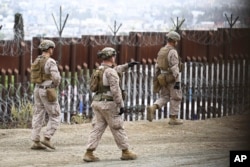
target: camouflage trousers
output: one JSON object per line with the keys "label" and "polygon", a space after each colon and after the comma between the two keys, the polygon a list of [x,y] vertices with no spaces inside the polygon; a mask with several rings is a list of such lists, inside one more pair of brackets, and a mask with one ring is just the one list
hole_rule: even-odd
{"label": "camouflage trousers", "polygon": [[178,115],[180,110],[180,106],[182,98],[182,90],[180,89],[181,90],[174,89],[174,83],[170,83],[172,84],[168,84],[166,87],[162,87],[160,91],[160,97],[153,103],[156,104],[160,107],[158,108],[160,108],[167,104],[169,101],[170,103],[170,115]]}
{"label": "camouflage trousers", "polygon": [[48,117],[48,121],[46,129],[44,133],[44,137],[50,138],[53,136],[57,129],[60,123],[60,107],[58,101],[52,102],[48,102],[47,96],[46,93],[46,89],[36,88],[35,87],[34,94],[34,103],[35,101],[33,113],[32,124],[31,140],[36,141],[40,141],[40,133],[42,128],[45,124],[45,115],[47,111]]}
{"label": "camouflage trousers", "polygon": [[123,122],[122,118],[119,114],[119,109],[113,101],[93,101],[91,106],[92,106],[94,117],[92,120],[92,123],[93,129],[90,133],[87,145],[87,149],[91,149],[95,150],[96,149],[107,126],[109,126],[115,141],[120,150],[128,149],[129,145],[128,144],[128,139],[123,126]]}

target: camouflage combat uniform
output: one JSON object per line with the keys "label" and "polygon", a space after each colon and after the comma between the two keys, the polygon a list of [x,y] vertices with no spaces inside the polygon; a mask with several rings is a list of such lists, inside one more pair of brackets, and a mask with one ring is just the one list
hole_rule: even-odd
{"label": "camouflage combat uniform", "polygon": [[[122,107],[124,107],[124,102],[122,98],[122,94],[121,89],[119,84],[120,80],[120,79],[117,72],[121,72],[127,70],[129,65],[125,64],[124,65],[120,65],[115,67],[115,68],[108,67],[104,72],[103,77],[103,85],[107,86],[109,85],[111,90],[103,94],[110,100],[102,99],[99,101],[93,101],[91,105],[94,113],[94,117],[92,121],[93,129],[90,134],[89,139],[87,145],[87,149],[90,150],[94,150],[96,149],[103,134],[108,125],[114,137],[114,138],[117,145],[121,150],[125,150],[128,149],[129,145],[127,140],[127,136],[124,130],[122,117],[119,114],[121,106]],[[104,68],[105,64],[103,64],[98,68]]]}
{"label": "camouflage combat uniform", "polygon": [[40,135],[41,129],[44,125],[45,117],[46,111],[49,117],[49,118],[44,136],[45,137],[49,139],[53,136],[58,127],[60,123],[60,107],[57,99],[55,102],[48,102],[46,91],[46,87],[50,87],[52,84],[55,88],[56,87],[60,84],[61,77],[55,60],[51,58],[47,58],[49,59],[46,61],[44,69],[46,74],[51,74],[52,78],[52,80],[47,80],[40,84],[36,84],[34,91],[34,110],[32,122],[32,132],[31,139],[34,141],[40,141]]}
{"label": "camouflage combat uniform", "polygon": [[[169,55],[166,55],[168,59],[170,69],[175,79],[175,81],[166,85],[166,87],[161,87],[160,93],[160,97],[153,103],[156,104],[157,104],[159,108],[160,108],[167,104],[167,102],[170,102],[170,115],[178,115],[179,111],[180,111],[180,107],[182,96],[182,90],[180,89],[178,90],[173,88],[176,82],[180,82],[180,75],[179,70],[180,72],[179,65],[179,59],[177,51],[175,49],[171,49],[168,54]],[[159,69],[158,65],[156,63],[156,71],[164,72],[163,70]]]}
{"label": "camouflage combat uniform", "polygon": [[[99,74],[98,78],[102,78],[102,80],[98,80],[96,84],[95,81],[97,80],[91,80],[95,83],[92,85],[98,85],[98,90],[94,89],[95,86],[92,87],[95,94],[91,105],[93,110],[94,116],[92,122],[93,129],[90,133],[89,138],[87,144],[87,148],[83,158],[84,162],[92,162],[99,161],[99,158],[93,154],[97,147],[106,128],[109,127],[117,145],[122,151],[122,156],[119,158],[122,160],[135,160],[138,156],[132,152],[127,148],[129,148],[128,139],[123,126],[123,121],[121,116],[125,110],[124,107],[124,102],[120,82],[122,72],[126,71],[129,67],[133,67],[135,65],[139,62],[132,62],[114,67],[113,66],[117,54],[115,49],[110,47],[106,47],[97,53],[98,58],[101,58],[103,61],[98,71],[104,72]],[[92,74],[91,78],[96,75]]]}
{"label": "camouflage combat uniform", "polygon": [[180,58],[175,47],[180,39],[180,35],[176,32],[172,31],[167,34],[168,40],[168,42],[166,46],[162,47],[158,53],[156,66],[156,70],[155,74],[157,79],[153,80],[158,80],[159,85],[158,88],[155,86],[157,82],[154,82],[154,90],[159,90],[160,97],[156,100],[152,106],[148,106],[147,109],[147,118],[148,122],[153,120],[156,109],[160,109],[161,108],[169,102],[170,102],[170,119],[169,124],[174,125],[179,125],[183,122],[177,119],[180,110],[180,106],[182,98],[182,92],[180,84],[181,77],[182,65]]}

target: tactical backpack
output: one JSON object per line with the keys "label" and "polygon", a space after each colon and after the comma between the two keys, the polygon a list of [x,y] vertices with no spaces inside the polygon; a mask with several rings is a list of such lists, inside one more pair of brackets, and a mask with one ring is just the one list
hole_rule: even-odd
{"label": "tactical backpack", "polygon": [[45,64],[49,57],[44,56],[40,55],[40,57],[39,55],[31,65],[31,83],[37,83],[39,84],[46,80],[50,80],[51,78],[51,74],[45,74],[44,68]]}
{"label": "tactical backpack", "polygon": [[90,86],[90,90],[93,92],[97,92],[101,93],[104,92],[105,86],[103,86],[103,74],[105,70],[108,67],[103,67],[105,68],[99,68],[94,71],[91,76],[89,84]]}
{"label": "tactical backpack", "polygon": [[[97,69],[92,73],[89,84],[90,85],[90,89],[91,91],[96,93],[94,97],[93,96],[94,101],[102,101],[103,99],[108,100],[114,101],[112,96],[108,96],[101,94],[109,91],[110,91],[110,86],[104,86],[103,83],[103,74],[107,67],[103,67],[105,68],[101,68]],[[123,90],[121,89],[121,91],[123,100],[126,100],[127,98],[127,93]],[[118,73],[120,72],[117,73],[120,79],[122,78],[122,73]],[[121,88],[121,81],[119,84]]]}
{"label": "tactical backpack", "polygon": [[[168,46],[166,47],[161,48],[159,52],[158,51],[157,61],[158,65],[161,70],[167,71],[171,70],[169,68],[168,55],[170,50],[175,48],[171,46]],[[179,72],[183,72],[184,67],[182,66],[184,66],[182,62],[181,63],[181,59],[179,55],[179,62],[178,64],[179,68]]]}

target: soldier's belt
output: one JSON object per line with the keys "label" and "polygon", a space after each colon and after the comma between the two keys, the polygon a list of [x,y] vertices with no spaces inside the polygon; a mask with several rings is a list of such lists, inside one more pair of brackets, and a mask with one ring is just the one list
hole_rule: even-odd
{"label": "soldier's belt", "polygon": [[111,96],[103,95],[102,94],[100,102],[101,101],[113,101],[113,97]]}
{"label": "soldier's belt", "polygon": [[41,89],[55,88],[55,87],[51,85],[46,85],[48,86],[44,85],[38,85],[40,86],[36,86]]}
{"label": "soldier's belt", "polygon": [[96,94],[93,98],[94,101],[113,101],[113,97],[111,96],[104,95],[102,94]]}
{"label": "soldier's belt", "polygon": [[169,74],[171,72],[169,71],[161,70],[161,73],[164,74]]}
{"label": "soldier's belt", "polygon": [[113,99],[103,99],[100,101],[113,101]]}

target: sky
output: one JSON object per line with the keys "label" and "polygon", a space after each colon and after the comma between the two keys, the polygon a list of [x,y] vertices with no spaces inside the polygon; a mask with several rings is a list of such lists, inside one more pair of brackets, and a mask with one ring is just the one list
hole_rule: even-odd
{"label": "sky", "polygon": [[[79,37],[83,35],[93,34],[97,35],[113,33],[117,30],[117,33],[123,33],[125,34],[132,31],[168,31],[174,27],[174,23],[178,19],[185,20],[182,29],[198,29],[207,27],[213,29],[222,26],[226,27],[227,25],[222,21],[226,21],[225,15],[227,13],[229,17],[232,13],[235,19],[238,15],[240,17],[238,26],[250,26],[245,23],[250,16],[245,12],[247,7],[249,10],[249,0],[229,0],[225,1],[219,0],[174,0],[176,1],[168,0],[98,0],[42,0],[1,0],[0,11],[0,25],[2,25],[2,29],[0,31],[0,39],[12,38],[13,34],[14,18],[15,13],[22,13],[25,33],[25,38],[29,39],[33,36],[59,36],[57,26],[62,28],[65,20],[65,26],[62,35],[66,37],[71,36]],[[60,8],[61,12],[61,26],[60,25]],[[116,30],[115,27],[115,21],[116,23]]]}

